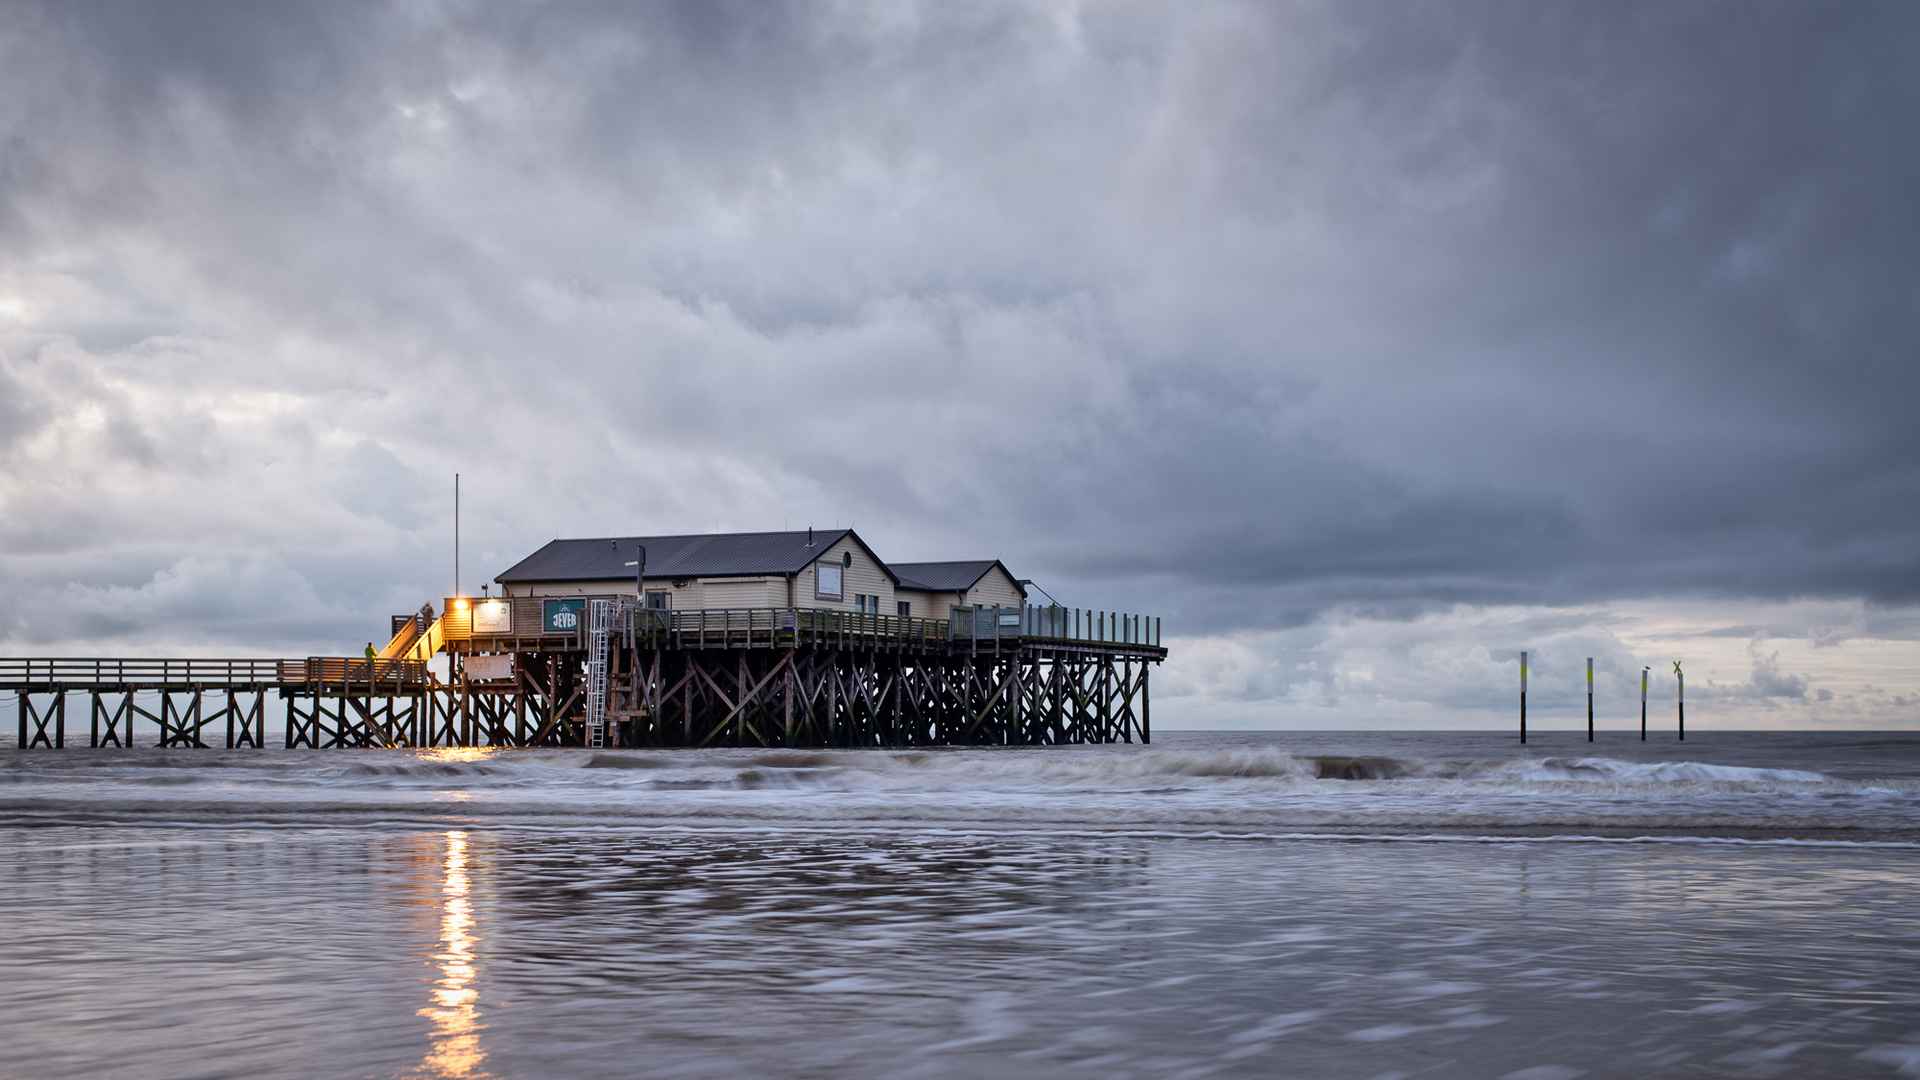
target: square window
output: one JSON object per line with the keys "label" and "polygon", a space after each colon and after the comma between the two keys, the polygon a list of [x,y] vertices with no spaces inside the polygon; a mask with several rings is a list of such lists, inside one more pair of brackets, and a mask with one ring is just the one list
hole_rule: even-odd
{"label": "square window", "polygon": [[816,590],[816,598],[842,599],[843,571],[842,567],[821,565],[817,567]]}
{"label": "square window", "polygon": [[908,601],[897,601],[897,615],[902,618],[907,618],[911,617],[911,603]]}

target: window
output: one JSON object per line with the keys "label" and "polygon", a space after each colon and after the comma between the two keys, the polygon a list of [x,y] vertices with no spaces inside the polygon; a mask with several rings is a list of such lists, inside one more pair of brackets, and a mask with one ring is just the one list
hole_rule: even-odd
{"label": "window", "polygon": [[910,601],[897,601],[897,615],[902,618],[907,618],[911,617],[911,605]]}
{"label": "window", "polygon": [[861,613],[878,614],[880,609],[880,599],[878,595],[856,594],[855,601],[856,611]]}
{"label": "window", "polygon": [[646,599],[646,607],[650,609],[663,610],[671,608],[671,593],[667,591],[648,591]]}
{"label": "window", "polygon": [[842,599],[843,567],[822,565],[817,567],[816,597],[828,599]]}

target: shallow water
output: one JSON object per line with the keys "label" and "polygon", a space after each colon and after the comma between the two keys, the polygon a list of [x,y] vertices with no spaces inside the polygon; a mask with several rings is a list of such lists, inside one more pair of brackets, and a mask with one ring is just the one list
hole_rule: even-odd
{"label": "shallow water", "polygon": [[0,753],[0,822],[238,825],[604,826],[669,825],[747,830],[802,827],[1088,831],[1181,835],[1460,835],[1698,836],[1920,842],[1920,735],[1726,736],[1663,745],[1616,738],[1592,745],[1564,732],[1521,747],[1510,736],[1475,733],[1174,733],[1149,746],[832,751],[162,751],[151,749]]}
{"label": "shallow water", "polygon": [[1119,1076],[1467,1077],[1920,1075],[1920,737],[1696,735],[1682,747],[1538,740],[1523,753],[1495,735],[1173,733],[1151,747],[901,753],[284,752],[80,751],[1,754],[0,1014],[8,1017],[0,1073],[18,1077]]}

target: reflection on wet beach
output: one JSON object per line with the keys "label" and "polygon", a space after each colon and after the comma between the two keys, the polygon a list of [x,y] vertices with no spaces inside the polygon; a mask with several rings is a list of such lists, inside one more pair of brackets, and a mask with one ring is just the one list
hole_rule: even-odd
{"label": "reflection on wet beach", "polygon": [[1910,1032],[1920,997],[1920,853],[1910,848],[1681,843],[1344,841],[1110,836],[615,830],[126,830],[53,826],[21,831],[0,851],[1,1007],[9,1017],[8,1074],[44,1079],[224,1073],[273,1078],[360,1076],[558,1078],[648,1074],[682,1077],[1264,1077],[1300,1061],[1330,1080],[1383,1076],[1888,1075],[1920,1051]]}
{"label": "reflection on wet beach", "polygon": [[467,866],[468,837],[465,832],[452,831],[445,834],[446,849],[443,890],[444,913],[441,922],[441,951],[435,955],[440,976],[433,986],[431,1004],[418,1012],[431,1021],[430,1046],[417,1075],[455,1080],[473,1080],[490,1075],[482,1068],[486,1055],[481,1043],[479,993],[474,984],[478,976],[474,958],[476,940]]}

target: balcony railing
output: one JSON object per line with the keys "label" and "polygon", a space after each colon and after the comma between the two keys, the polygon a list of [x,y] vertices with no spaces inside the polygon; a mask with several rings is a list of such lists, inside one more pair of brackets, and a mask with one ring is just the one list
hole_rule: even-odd
{"label": "balcony railing", "polygon": [[[798,645],[850,645],[917,648],[955,640],[1033,639],[1066,642],[1161,647],[1160,619],[1155,616],[1056,606],[951,607],[947,620],[804,608],[636,609],[628,597],[578,596],[558,599],[585,602],[611,599],[619,604],[614,633],[627,641],[674,648],[739,647],[786,647]],[[495,633],[467,633],[466,612],[441,620],[450,641],[475,641],[484,650],[511,640],[542,639],[546,648],[578,649],[586,645],[580,630],[557,631],[527,623],[520,608],[534,609],[526,598],[514,598],[511,628]]]}
{"label": "balcony railing", "polygon": [[948,641],[950,628],[946,621],[919,618],[815,609],[783,608],[740,608],[673,610],[625,608],[620,626],[643,642],[678,648],[823,646],[846,645],[919,648]]}
{"label": "balcony railing", "polygon": [[1027,605],[967,608],[955,606],[950,610],[953,639],[992,639],[1015,638],[1160,647],[1160,618],[1154,616],[1052,606]]}

